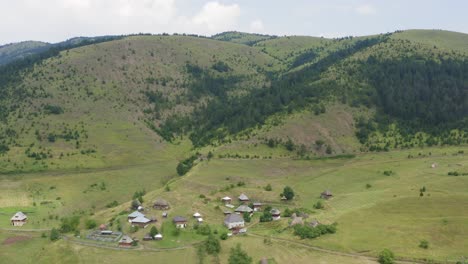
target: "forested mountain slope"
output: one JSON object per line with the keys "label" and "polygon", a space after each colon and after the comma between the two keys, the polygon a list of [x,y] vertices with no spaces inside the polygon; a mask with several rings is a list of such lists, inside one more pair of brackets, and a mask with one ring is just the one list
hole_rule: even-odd
{"label": "forested mountain slope", "polygon": [[0,68],[1,115],[3,122],[0,126],[0,167],[3,172],[34,169],[109,166],[114,164],[144,162],[163,155],[168,148],[189,139],[195,148],[234,144],[234,148],[249,143],[265,145],[272,141],[302,155],[329,155],[362,151],[376,151],[423,145],[460,144],[467,142],[468,90],[468,68],[463,44],[464,34],[436,31],[407,31],[373,36],[332,39],[294,36],[277,37],[230,32],[208,38],[182,35],[132,36],[86,43],[71,49],[64,47],[29,63],[18,62]]}

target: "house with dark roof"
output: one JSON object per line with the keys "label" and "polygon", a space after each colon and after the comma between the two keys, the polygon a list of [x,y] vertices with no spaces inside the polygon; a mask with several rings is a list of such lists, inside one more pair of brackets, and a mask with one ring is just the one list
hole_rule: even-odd
{"label": "house with dark roof", "polygon": [[240,201],[244,203],[248,202],[251,200],[243,193],[238,197],[239,201]]}
{"label": "house with dark roof", "polygon": [[333,196],[331,192],[329,190],[325,190],[327,191],[322,192],[320,197],[324,199],[328,199],[332,197]]}
{"label": "house with dark roof", "polygon": [[169,204],[166,200],[162,199],[159,199],[155,201],[153,205],[153,208],[160,210],[168,210],[170,208]]}
{"label": "house with dark roof", "polygon": [[239,228],[243,228],[245,224],[244,220],[242,216],[238,214],[229,214],[231,215],[227,215],[224,220],[224,224],[228,229]]}
{"label": "house with dark roof", "polygon": [[183,217],[179,216],[177,216],[173,218],[173,222],[176,226],[178,228],[183,228],[187,227],[187,219]]}
{"label": "house with dark roof", "polygon": [[22,212],[17,212],[10,220],[12,225],[15,226],[23,226],[27,221],[27,216]]}
{"label": "house with dark roof", "polygon": [[236,213],[243,213],[247,212],[248,213],[252,213],[253,211],[253,209],[246,205],[242,205],[240,206],[236,209],[235,210]]}

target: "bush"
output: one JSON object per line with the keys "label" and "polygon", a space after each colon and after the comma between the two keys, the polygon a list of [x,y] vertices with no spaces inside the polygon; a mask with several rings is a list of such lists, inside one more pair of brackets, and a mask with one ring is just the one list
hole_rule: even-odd
{"label": "bush", "polygon": [[198,225],[197,229],[196,229],[197,234],[205,235],[209,235],[211,234],[211,230],[210,226],[206,224],[201,224],[203,225]]}
{"label": "bush", "polygon": [[427,249],[429,248],[429,242],[426,240],[421,240],[419,246],[420,248]]}
{"label": "bush", "polygon": [[246,212],[244,212],[243,215],[244,221],[248,223],[251,221],[250,213]]}
{"label": "bush", "polygon": [[150,230],[150,235],[153,239],[154,237],[154,236],[158,234],[158,230],[157,230],[156,226],[152,226]]}
{"label": "bush", "polygon": [[97,225],[96,221],[91,219],[88,219],[85,223],[86,228],[89,229],[94,229]]}
{"label": "bush", "polygon": [[60,233],[58,229],[54,228],[53,227],[50,233],[50,239],[51,241],[55,241],[59,239],[60,237]]}
{"label": "bush", "polygon": [[265,191],[272,191],[272,187],[271,184],[268,184],[268,185],[264,187]]}
{"label": "bush", "polygon": [[214,235],[210,234],[204,243],[206,251],[208,254],[215,255],[219,253],[221,249],[221,245],[220,242]]}
{"label": "bush", "polygon": [[76,230],[80,222],[80,217],[78,216],[71,216],[73,217],[63,218],[61,220],[60,232],[65,233],[72,232]]}
{"label": "bush", "polygon": [[316,227],[315,228],[307,225],[295,225],[294,228],[294,235],[298,235],[301,239],[310,238],[314,238],[327,234],[332,234],[336,233],[336,228],[337,224],[335,222],[334,224],[328,225],[321,224]]}
{"label": "bush", "polygon": [[317,201],[317,203],[316,203],[312,206],[316,209],[323,209],[324,207],[321,201]]}
{"label": "bush", "polygon": [[290,208],[286,208],[283,213],[283,217],[291,217],[291,216],[294,212],[295,211],[288,209]]}
{"label": "bush", "polygon": [[44,109],[47,114],[54,114],[56,115],[61,114],[63,113],[63,109],[59,106],[53,105],[46,105],[45,107],[44,105]]}
{"label": "bush", "polygon": [[394,262],[394,253],[388,249],[383,249],[379,254],[378,258],[378,262],[381,264],[393,264]]}
{"label": "bush", "polygon": [[247,252],[242,249],[240,244],[237,244],[236,247],[232,248],[231,249],[230,255],[228,261],[229,264],[250,264],[253,262],[252,257],[250,257],[247,253]]}
{"label": "bush", "polygon": [[260,216],[260,222],[271,222],[273,220],[272,215],[268,209],[268,211],[266,210],[262,213],[264,214]]}
{"label": "bush", "polygon": [[282,193],[284,197],[288,200],[292,200],[294,198],[295,194],[292,188],[288,186],[286,186],[283,191],[283,193]]}
{"label": "bush", "polygon": [[223,240],[227,240],[228,236],[226,232],[224,232],[220,235],[220,239]]}

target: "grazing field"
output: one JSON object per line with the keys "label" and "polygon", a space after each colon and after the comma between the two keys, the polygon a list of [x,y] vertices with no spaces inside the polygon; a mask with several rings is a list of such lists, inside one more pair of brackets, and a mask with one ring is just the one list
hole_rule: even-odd
{"label": "grazing field", "polygon": [[[156,161],[152,164],[83,172],[43,173],[3,176],[0,187],[4,191],[18,197],[24,203],[15,204],[10,195],[0,199],[0,228],[10,228],[9,219],[18,209],[29,215],[28,224],[18,229],[59,227],[62,216],[81,215],[81,231],[86,233],[84,223],[86,219],[94,219],[99,224],[112,222],[112,230],[119,224],[124,232],[141,240],[154,224],[165,238],[161,241],[141,241],[135,250],[113,253],[111,259],[124,260],[114,256],[132,257],[138,249],[145,251],[138,259],[161,258],[177,258],[186,263],[195,263],[197,245],[207,237],[197,232],[192,214],[198,212],[202,214],[205,223],[218,235],[228,230],[222,226],[224,217],[222,211],[227,208],[220,202],[220,197],[231,196],[236,206],[239,194],[244,193],[253,201],[259,201],[281,210],[299,208],[308,213],[307,223],[315,219],[324,224],[338,223],[337,232],[312,239],[299,239],[288,226],[291,220],[287,216],[273,223],[259,223],[259,213],[255,213],[251,222],[247,223],[248,235],[231,238],[221,242],[222,249],[218,259],[224,264],[228,256],[229,248],[240,242],[250,255],[259,260],[263,257],[273,257],[279,264],[289,259],[293,263],[301,263],[312,257],[321,263],[373,263],[366,256],[375,257],[384,248],[390,248],[398,258],[441,261],[456,261],[467,255],[468,231],[468,176],[449,176],[449,172],[466,170],[468,163],[466,147],[440,147],[365,154],[332,158],[320,158],[301,160],[278,156],[270,159],[218,158],[214,149],[215,158],[201,162],[185,176],[176,176],[174,170],[176,162]],[[94,248],[65,241],[52,243],[36,234],[36,237],[7,245],[2,254],[12,257],[18,245],[23,244],[31,248],[31,254],[39,254],[42,242],[49,252],[70,252],[63,256],[73,263],[92,261],[111,249]],[[144,214],[155,217],[159,221],[133,232],[127,218],[133,193],[143,189],[147,191],[143,198]],[[170,203],[169,218],[161,218],[162,211],[153,209],[152,202],[161,197]],[[171,218],[178,215],[188,218],[188,228],[176,233]],[[282,202],[279,195],[286,185],[291,186],[296,195],[292,201]],[[313,246],[352,255],[357,257],[331,255],[308,248]],[[330,200],[320,199],[320,193],[328,188],[334,195]],[[421,240],[429,241],[429,249],[423,249],[418,246]],[[319,200],[325,206],[322,210],[313,207]],[[114,207],[107,208],[106,204],[114,200],[119,203]],[[182,247],[179,254],[165,250]],[[49,260],[55,253],[43,254],[45,260]],[[4,232],[1,239],[6,240],[11,233]],[[117,243],[100,243],[115,248]],[[269,183],[272,191],[264,190]],[[164,250],[164,252],[146,252],[152,250]],[[83,238],[75,241],[90,242]],[[101,182],[105,183],[105,188],[101,190]]]}

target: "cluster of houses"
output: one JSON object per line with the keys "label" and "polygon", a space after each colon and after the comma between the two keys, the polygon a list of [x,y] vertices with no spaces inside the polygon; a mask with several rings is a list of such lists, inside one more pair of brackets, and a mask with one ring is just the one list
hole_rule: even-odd
{"label": "cluster of houses", "polygon": [[[245,233],[246,231],[245,226],[245,222],[243,216],[244,213],[252,214],[254,212],[260,211],[263,205],[261,202],[252,202],[252,208],[247,205],[250,201],[249,197],[243,193],[239,195],[238,199],[241,204],[235,209],[233,214],[230,210],[224,210],[225,219],[224,220],[224,225],[235,234],[240,233]],[[280,215],[281,213],[279,209],[273,208],[270,212],[272,215],[274,221],[281,219]],[[227,196],[221,199],[225,206],[231,208],[235,208],[231,203],[233,199]]]}

